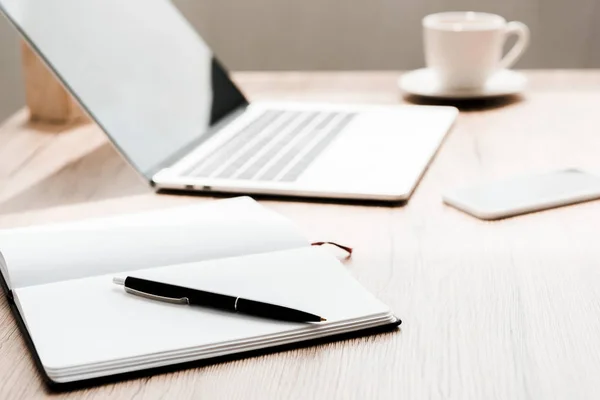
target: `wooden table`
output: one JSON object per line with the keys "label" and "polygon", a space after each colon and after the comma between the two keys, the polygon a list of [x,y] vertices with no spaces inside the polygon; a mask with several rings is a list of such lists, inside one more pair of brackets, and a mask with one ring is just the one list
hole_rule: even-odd
{"label": "wooden table", "polygon": [[[441,204],[443,190],[493,178],[572,167],[600,170],[600,71],[529,71],[530,89],[521,100],[466,105],[451,134],[408,205],[401,207],[266,201],[262,203],[292,218],[311,236],[352,244],[357,250],[347,269],[404,319],[403,327],[397,332],[134,380],[75,392],[64,397],[137,399],[183,398],[282,398],[497,399],[598,398],[600,387],[600,201],[496,222],[482,222]],[[154,195],[107,143],[95,126],[58,127],[29,125],[22,110],[0,128],[0,227],[6,227],[79,218],[205,201],[206,197]],[[396,103],[401,101],[395,85],[399,72],[377,73],[325,73],[237,74],[237,78],[251,98],[288,98],[359,102]],[[0,299],[0,399],[29,399],[47,396],[4,298]]]}

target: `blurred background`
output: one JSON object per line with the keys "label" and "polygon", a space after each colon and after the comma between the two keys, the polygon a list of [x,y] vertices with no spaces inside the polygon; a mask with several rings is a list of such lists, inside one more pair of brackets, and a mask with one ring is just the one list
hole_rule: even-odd
{"label": "blurred background", "polygon": [[[532,32],[532,44],[516,68],[600,68],[600,0],[595,0],[370,0],[305,0],[299,1],[265,0],[173,0],[213,48],[224,64],[233,70],[408,70],[423,66],[420,20],[423,16],[432,12],[470,10],[497,13],[510,20],[519,20],[527,24]],[[18,41],[18,35],[4,19],[0,18],[0,121],[24,105]]]}

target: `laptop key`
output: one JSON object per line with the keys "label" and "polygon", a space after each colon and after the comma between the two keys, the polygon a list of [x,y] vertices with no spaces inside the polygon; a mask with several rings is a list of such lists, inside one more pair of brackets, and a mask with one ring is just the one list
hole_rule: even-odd
{"label": "laptop key", "polygon": [[234,157],[233,161],[229,161],[229,165],[220,171],[216,171],[216,177],[223,179],[231,178],[262,148],[272,141],[275,136],[298,116],[298,113],[284,112],[280,117],[267,126],[260,132],[256,133],[252,139],[234,153],[229,155],[229,158]]}
{"label": "laptop key", "polygon": [[279,179],[281,181],[291,182],[296,180],[307,168],[333,141],[344,128],[351,122],[355,115],[356,114],[347,114],[331,128],[331,130],[324,135],[300,160]]}
{"label": "laptop key", "polygon": [[187,176],[204,177],[208,177],[216,170],[225,163],[228,158],[238,149],[250,140],[257,134],[268,126],[284,112],[277,110],[268,110],[259,116],[221,146],[206,158],[200,161],[183,174]]}
{"label": "laptop key", "polygon": [[295,181],[348,124],[356,114],[352,113],[320,112],[268,110],[250,123],[206,158],[187,171],[186,175],[197,177],[214,177],[222,179],[250,179],[262,181],[276,180],[283,181]]}
{"label": "laptop key", "polygon": [[332,121],[336,114],[332,113],[327,113],[317,126],[312,130],[306,133],[293,147],[289,149],[281,156],[280,156],[278,161],[274,164],[263,174],[257,180],[266,181],[275,180],[277,177],[287,166],[311,141],[314,137]]}
{"label": "laptop key", "polygon": [[318,113],[316,112],[311,112],[309,113],[304,113],[303,118],[294,128],[289,130],[286,134],[277,138],[277,142],[275,143],[266,151],[251,165],[235,178],[239,179],[253,179],[259,171],[280,153],[287,143],[291,141],[295,137],[313,121],[317,117]]}

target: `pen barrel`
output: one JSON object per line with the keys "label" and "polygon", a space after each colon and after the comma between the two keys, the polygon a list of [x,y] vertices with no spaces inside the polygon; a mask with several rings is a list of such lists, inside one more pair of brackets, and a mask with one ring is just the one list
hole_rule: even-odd
{"label": "pen barrel", "polygon": [[235,305],[237,297],[194,289],[158,282],[132,277],[127,277],[124,282],[126,287],[144,293],[146,293],[166,299],[176,300],[185,299],[188,304],[201,306],[231,311],[235,311]]}
{"label": "pen barrel", "polygon": [[295,322],[319,322],[324,320],[319,316],[302,311],[286,307],[238,297],[194,289],[132,277],[127,277],[123,283],[126,289],[131,289],[136,294],[158,300],[181,304],[185,303],[195,305],[230,311],[272,319]]}
{"label": "pen barrel", "polygon": [[322,317],[302,311],[282,306],[239,298],[237,304],[237,312],[261,317],[293,322],[320,322]]}
{"label": "pen barrel", "polygon": [[218,309],[229,311],[235,311],[236,297],[222,294],[208,292],[197,290],[193,290],[193,292],[189,293],[189,304]]}

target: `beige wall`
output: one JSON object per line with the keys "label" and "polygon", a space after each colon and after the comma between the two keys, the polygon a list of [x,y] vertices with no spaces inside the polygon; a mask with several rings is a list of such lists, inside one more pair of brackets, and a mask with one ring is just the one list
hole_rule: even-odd
{"label": "beige wall", "polygon": [[[336,0],[174,0],[212,46],[224,63],[233,69],[255,70],[324,69],[410,69],[422,66],[420,20],[423,15],[442,10],[478,10],[499,13],[510,19],[518,19],[530,25],[533,35],[532,46],[518,66],[524,68],[567,68],[600,67],[600,0]],[[4,20],[0,19],[0,119],[22,103],[15,35]]]}
{"label": "beige wall", "polygon": [[0,121],[20,107],[21,107],[24,101],[23,96],[21,76],[18,61],[19,52],[18,48],[17,35],[8,23],[0,16]]}
{"label": "beige wall", "polygon": [[220,1],[174,0],[196,25],[226,64],[238,69],[406,69],[420,67],[423,62],[421,44],[421,18],[428,13],[451,10],[474,10],[498,13],[509,19],[521,20],[530,26],[533,34],[532,47],[520,63],[520,67],[566,68],[600,66],[600,0],[328,0],[313,0],[293,1],[271,0]]}

